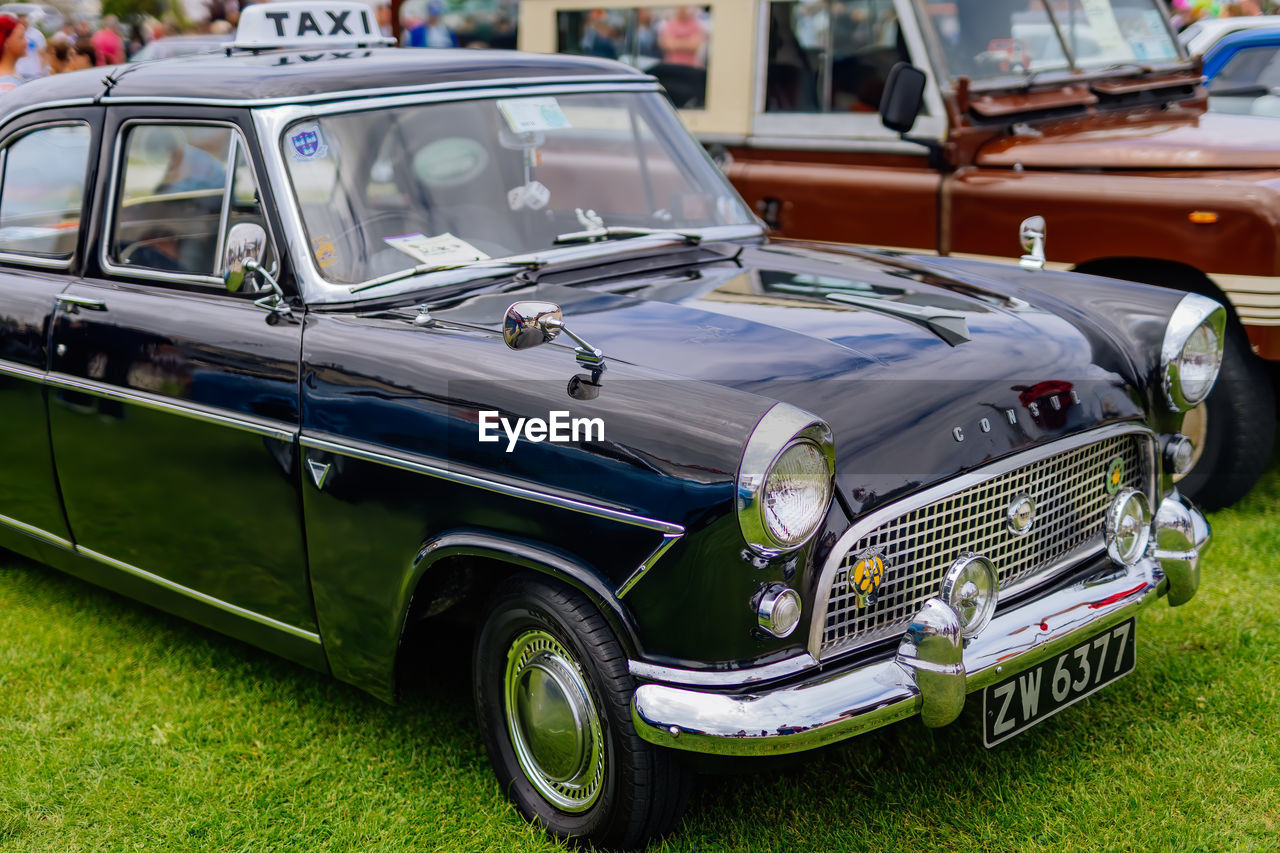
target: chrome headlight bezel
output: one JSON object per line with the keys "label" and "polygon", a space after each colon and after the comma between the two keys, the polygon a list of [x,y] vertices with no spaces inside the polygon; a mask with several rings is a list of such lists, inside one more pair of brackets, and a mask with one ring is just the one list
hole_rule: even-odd
{"label": "chrome headlight bezel", "polygon": [[[748,547],[759,556],[774,557],[794,551],[804,546],[822,526],[834,497],[835,454],[832,432],[829,426],[819,418],[792,405],[779,402],[760,419],[746,443],[736,478],[736,507],[740,528]],[[765,514],[768,506],[765,491],[773,468],[784,453],[799,443],[809,443],[818,448],[827,464],[827,495],[821,510],[807,527],[804,536],[793,542],[780,541],[771,530]]]}
{"label": "chrome headlight bezel", "polygon": [[1185,349],[1196,330],[1203,326],[1216,336],[1218,369],[1221,369],[1226,330],[1227,315],[1225,307],[1213,299],[1197,294],[1186,294],[1176,307],[1167,325],[1162,345],[1160,369],[1166,402],[1173,412],[1185,412],[1204,401],[1212,390],[1217,376],[1200,395],[1188,394],[1182,383],[1181,364]]}

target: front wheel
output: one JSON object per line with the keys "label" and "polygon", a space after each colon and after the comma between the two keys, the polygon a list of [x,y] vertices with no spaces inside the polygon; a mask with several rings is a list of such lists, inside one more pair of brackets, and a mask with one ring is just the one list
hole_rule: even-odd
{"label": "front wheel", "polygon": [[1261,360],[1252,352],[1242,331],[1237,328],[1228,328],[1219,378],[1208,399],[1184,418],[1183,432],[1195,443],[1197,453],[1191,470],[1178,481],[1178,488],[1206,509],[1218,509],[1235,503],[1249,491],[1268,466],[1276,431],[1275,397],[1270,378]]}
{"label": "front wheel", "polygon": [[500,784],[524,816],[560,838],[583,840],[610,847],[632,848],[671,831],[683,811],[690,788],[689,776],[672,755],[640,739],[630,719],[630,701],[635,688],[622,648],[599,610],[579,592],[536,577],[517,576],[502,586],[490,601],[487,618],[477,637],[474,658],[474,684],[477,712],[489,759]]}

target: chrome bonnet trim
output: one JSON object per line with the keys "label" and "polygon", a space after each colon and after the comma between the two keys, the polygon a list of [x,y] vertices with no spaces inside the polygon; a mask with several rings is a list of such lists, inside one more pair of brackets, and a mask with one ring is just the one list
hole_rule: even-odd
{"label": "chrome bonnet trim", "polygon": [[[449,470],[445,461],[423,456],[387,452],[386,450],[360,446],[347,440],[337,441],[311,434],[303,434],[300,439],[301,447],[325,451],[460,484],[472,486],[511,497],[536,502],[656,531],[674,539],[683,535],[686,530],[683,526],[645,516],[619,508],[608,506],[588,500],[547,493],[523,482],[506,482],[463,472]],[[648,563],[655,558],[651,554]]]}
{"label": "chrome bonnet trim", "polygon": [[615,595],[620,599],[630,592],[657,562],[682,536],[681,534],[664,534],[663,539],[655,549],[627,579],[616,590]]}
{"label": "chrome bonnet trim", "polygon": [[[849,549],[864,536],[881,525],[901,515],[1029,464],[1112,437],[1133,434],[1149,436],[1147,494],[1154,499],[1158,473],[1154,444],[1155,433],[1144,424],[1129,422],[1101,427],[1051,442],[1002,458],[969,472],[955,476],[929,488],[879,508],[861,517],[840,537],[832,548],[816,583],[807,651],[816,659],[822,660],[822,640],[826,620],[819,614],[825,614],[835,577]],[[1024,590],[1045,578],[1048,570],[1042,570],[1020,580],[1008,590],[1002,590],[1001,594]],[[839,655],[856,650],[856,645],[837,650]],[[1064,564],[1059,560],[1048,569],[1063,569]]]}
{"label": "chrome bonnet trim", "polygon": [[4,515],[0,515],[0,524],[11,528],[38,540],[47,542],[70,551],[74,546],[71,542],[45,530]]}
{"label": "chrome bonnet trim", "polygon": [[303,629],[225,601],[89,549],[83,546],[75,545],[75,552],[105,565],[215,608],[311,642],[320,644],[320,637],[317,633]]}
{"label": "chrome bonnet trim", "polygon": [[298,435],[297,428],[284,423],[237,414],[230,414],[212,408],[190,403],[180,403],[168,398],[137,391],[125,391],[116,387],[59,373],[53,373],[42,377],[45,384],[50,387],[81,392],[199,421],[232,428],[286,442],[292,442]]}

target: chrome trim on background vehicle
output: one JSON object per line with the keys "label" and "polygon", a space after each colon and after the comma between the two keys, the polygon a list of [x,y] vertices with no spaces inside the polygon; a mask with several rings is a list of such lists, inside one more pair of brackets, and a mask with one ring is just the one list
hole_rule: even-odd
{"label": "chrome trim on background vehicle", "polygon": [[208,423],[224,426],[290,443],[299,435],[297,428],[283,423],[253,418],[239,414],[231,414],[194,404],[137,391],[125,391],[113,386],[60,373],[42,375],[43,382],[50,387],[86,393],[95,396],[135,405]]}
{"label": "chrome trim on background vehicle", "polygon": [[291,635],[317,644],[321,642],[319,634],[289,624],[214,597],[79,545],[75,545],[75,552],[108,566],[192,599],[268,627],[274,628]]}
{"label": "chrome trim on background vehicle", "polygon": [[[655,89],[659,86],[655,78],[638,74],[619,75],[492,78],[474,82],[456,81],[434,84],[421,84],[390,87],[333,91],[303,95],[291,95],[268,98],[248,99],[243,98],[223,99],[208,97],[146,96],[118,96],[106,95],[97,99],[97,103],[112,105],[134,104],[181,105],[196,105],[226,107],[268,107],[284,105],[322,103],[339,100],[353,100],[430,93],[460,92],[494,88],[495,84],[514,89],[523,90],[550,85],[640,83]],[[30,109],[46,109],[51,105],[41,105]],[[79,102],[67,101],[68,106]],[[91,99],[84,104],[95,103]]]}
{"label": "chrome trim on background vehicle", "polygon": [[[1102,427],[1044,444],[994,461],[982,467],[946,480],[903,499],[883,506],[858,519],[837,541],[830,551],[816,584],[807,650],[816,658],[821,659],[827,608],[836,575],[850,549],[862,538],[882,525],[906,513],[1030,464],[1113,437],[1134,434],[1149,436],[1147,494],[1154,495],[1157,483],[1157,471],[1155,457],[1155,433],[1143,423],[1127,422]],[[1067,565],[1060,560],[1040,570],[1025,576],[1000,591],[1002,596],[1014,594],[1044,580],[1051,573]],[[851,651],[853,647],[839,649],[840,653]],[[1103,548],[1100,539],[1096,548]]]}
{"label": "chrome trim on background vehicle", "polygon": [[0,514],[0,524],[9,527],[36,539],[56,545],[67,550],[72,550],[73,543],[42,529]]}
{"label": "chrome trim on background vehicle", "polygon": [[528,486],[486,478],[472,474],[449,470],[447,462],[423,456],[389,453],[382,449],[363,448],[353,443],[335,441],[313,435],[301,435],[301,447],[326,451],[333,453],[479,488],[516,498],[528,500],[656,531],[668,536],[681,537],[685,531],[683,526],[651,518],[631,512],[582,499],[550,494]]}

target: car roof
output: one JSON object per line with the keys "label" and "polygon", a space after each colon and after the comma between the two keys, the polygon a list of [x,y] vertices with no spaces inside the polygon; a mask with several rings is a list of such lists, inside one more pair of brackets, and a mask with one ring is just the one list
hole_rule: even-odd
{"label": "car roof", "polygon": [[107,76],[101,68],[39,78],[0,97],[0,117],[64,101],[96,100],[107,96],[110,101],[180,100],[263,105],[301,101],[313,102],[418,90],[601,80],[646,81],[649,77],[621,63],[593,58],[488,50],[380,48],[355,48],[336,50],[271,50],[197,55],[114,67]]}
{"label": "car roof", "polygon": [[1224,35],[1241,30],[1270,26],[1280,24],[1280,15],[1266,15],[1205,19],[1197,22],[1180,34],[1179,41],[1186,47],[1188,54],[1192,56],[1203,53]]}
{"label": "car roof", "polygon": [[1232,32],[1213,44],[1204,54],[1204,76],[1211,78],[1217,75],[1231,58],[1240,51],[1250,47],[1280,45],[1280,19],[1274,25],[1263,28],[1253,28],[1246,30]]}

